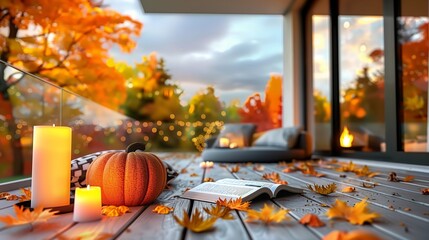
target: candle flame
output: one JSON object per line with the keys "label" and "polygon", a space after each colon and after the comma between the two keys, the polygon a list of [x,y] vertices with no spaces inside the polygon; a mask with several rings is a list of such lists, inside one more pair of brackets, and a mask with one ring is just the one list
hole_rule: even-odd
{"label": "candle flame", "polygon": [[352,146],[353,138],[354,138],[352,134],[350,134],[348,128],[346,127],[344,127],[343,131],[340,137],[340,143],[341,147],[350,147]]}
{"label": "candle flame", "polygon": [[90,185],[87,185],[87,190],[90,190]]}
{"label": "candle flame", "polygon": [[55,127],[55,124],[53,124],[53,127]]}

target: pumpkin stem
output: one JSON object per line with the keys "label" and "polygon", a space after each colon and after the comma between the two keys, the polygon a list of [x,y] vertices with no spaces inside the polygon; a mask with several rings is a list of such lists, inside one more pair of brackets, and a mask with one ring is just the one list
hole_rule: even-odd
{"label": "pumpkin stem", "polygon": [[126,149],[126,153],[134,152],[138,150],[145,151],[145,149],[146,145],[144,143],[138,142],[137,142],[130,144]]}

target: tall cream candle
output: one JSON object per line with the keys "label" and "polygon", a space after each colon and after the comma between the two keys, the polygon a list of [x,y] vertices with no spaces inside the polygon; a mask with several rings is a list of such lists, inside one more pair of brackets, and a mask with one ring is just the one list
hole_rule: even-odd
{"label": "tall cream candle", "polygon": [[56,126],[34,126],[33,137],[33,149],[32,172],[32,186],[31,207],[36,207],[41,206],[46,208],[51,207],[65,206],[70,204],[70,185],[71,163],[71,146],[72,132],[70,127]]}

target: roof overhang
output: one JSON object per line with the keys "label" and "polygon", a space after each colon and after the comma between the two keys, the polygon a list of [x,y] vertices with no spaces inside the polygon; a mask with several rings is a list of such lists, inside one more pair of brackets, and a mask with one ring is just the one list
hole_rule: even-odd
{"label": "roof overhang", "polygon": [[140,0],[145,13],[178,13],[201,14],[280,14],[282,15],[287,13],[295,0]]}

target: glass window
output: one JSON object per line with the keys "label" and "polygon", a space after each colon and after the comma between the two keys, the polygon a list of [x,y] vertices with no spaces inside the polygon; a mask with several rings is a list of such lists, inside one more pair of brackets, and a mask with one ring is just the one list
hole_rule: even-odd
{"label": "glass window", "polygon": [[307,63],[309,78],[312,83],[313,88],[312,92],[313,96],[313,105],[314,113],[311,117],[311,122],[313,129],[314,142],[316,151],[330,150],[331,148],[329,139],[330,139],[332,129],[331,124],[331,94],[330,51],[330,27],[329,6],[329,1],[325,0],[315,2],[312,7],[307,17],[307,30],[311,45],[307,46],[309,63]]}
{"label": "glass window", "polygon": [[401,0],[401,16],[398,17],[398,30],[397,34],[400,53],[400,61],[401,66],[399,74],[402,86],[402,104],[403,150],[407,152],[428,152],[427,140],[428,130],[428,121],[427,117],[428,109],[428,35],[429,28],[428,7],[428,1],[424,0]]}
{"label": "glass window", "polygon": [[339,3],[339,51],[340,111],[341,131],[340,144],[343,150],[348,151],[382,151],[386,148],[384,142],[385,137],[384,92],[383,31],[382,0],[372,1],[364,1],[342,0]]}

